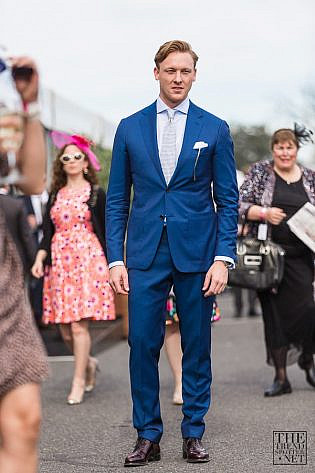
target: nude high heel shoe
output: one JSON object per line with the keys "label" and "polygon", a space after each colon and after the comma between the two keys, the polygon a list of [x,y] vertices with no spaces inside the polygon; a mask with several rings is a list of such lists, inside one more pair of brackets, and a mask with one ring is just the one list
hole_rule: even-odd
{"label": "nude high heel shoe", "polygon": [[91,392],[95,388],[96,382],[96,373],[100,370],[99,365],[99,361],[95,358],[91,357],[89,361],[88,366],[86,372],[86,379],[85,392]]}
{"label": "nude high heel shoe", "polygon": [[[67,399],[67,404],[70,405],[77,405],[82,403],[84,399],[85,386],[82,386],[77,383],[73,383],[71,391]],[[73,392],[74,390],[74,394]]]}

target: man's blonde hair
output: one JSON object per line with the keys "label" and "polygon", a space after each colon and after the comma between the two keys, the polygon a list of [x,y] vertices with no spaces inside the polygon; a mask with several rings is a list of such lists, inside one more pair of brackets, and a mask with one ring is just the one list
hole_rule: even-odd
{"label": "man's blonde hair", "polygon": [[194,68],[196,68],[196,64],[198,60],[198,56],[192,49],[190,44],[184,41],[178,40],[173,40],[165,43],[161,46],[156,54],[154,59],[157,69],[159,69],[161,63],[165,60],[168,55],[174,52],[188,52],[191,56],[194,62]]}

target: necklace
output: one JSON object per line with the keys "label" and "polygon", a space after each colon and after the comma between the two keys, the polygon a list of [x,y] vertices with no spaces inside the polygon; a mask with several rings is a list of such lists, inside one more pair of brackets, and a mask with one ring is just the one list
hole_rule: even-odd
{"label": "necklace", "polygon": [[277,169],[275,169],[275,172],[289,185],[297,182],[300,180],[301,176],[300,168],[296,167],[298,168],[294,168],[293,172],[288,176],[283,175],[283,173]]}

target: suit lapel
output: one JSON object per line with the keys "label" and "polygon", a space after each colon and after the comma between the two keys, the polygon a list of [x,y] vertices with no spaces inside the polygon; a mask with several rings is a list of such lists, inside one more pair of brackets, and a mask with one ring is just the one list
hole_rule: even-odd
{"label": "suit lapel", "polygon": [[145,109],[142,113],[140,120],[140,124],[141,130],[146,147],[149,155],[152,160],[155,167],[159,175],[165,184],[166,186],[166,182],[163,173],[159,157],[158,147],[157,140],[157,121],[156,102]]}
{"label": "suit lapel", "polygon": [[198,109],[192,102],[190,102],[185,129],[182,147],[181,150],[174,173],[170,181],[169,186],[173,183],[180,171],[185,161],[193,152],[193,148],[194,144],[198,139],[201,130],[202,124],[202,110]]}

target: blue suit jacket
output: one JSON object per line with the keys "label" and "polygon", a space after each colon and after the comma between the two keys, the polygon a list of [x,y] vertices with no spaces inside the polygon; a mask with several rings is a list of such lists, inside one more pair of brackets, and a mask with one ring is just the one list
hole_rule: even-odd
{"label": "blue suit jacket", "polygon": [[[115,136],[107,197],[106,220],[106,239],[108,251],[108,263],[124,259],[124,245],[126,228],[128,223],[127,246],[127,268],[148,269],[153,260],[162,234],[164,216],[166,216],[168,237],[171,254],[176,268],[183,272],[192,272],[207,271],[212,263],[215,256],[227,256],[235,260],[235,246],[237,230],[238,206],[238,194],[232,141],[227,124],[223,121],[190,102],[182,148],[175,171],[168,186],[164,178],[158,153],[156,123],[156,101],[148,107],[121,121]],[[198,152],[192,148],[197,141],[208,143],[208,147],[202,149],[196,166],[194,179],[194,168]],[[134,192],[130,216],[129,214],[131,186]]]}

